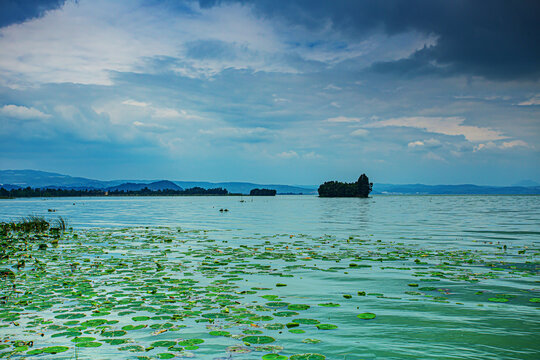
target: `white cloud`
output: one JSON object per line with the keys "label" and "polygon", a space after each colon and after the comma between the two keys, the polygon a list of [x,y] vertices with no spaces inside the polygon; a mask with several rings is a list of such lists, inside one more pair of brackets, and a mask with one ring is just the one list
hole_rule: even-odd
{"label": "white cloud", "polygon": [[[160,7],[140,6],[137,2],[123,1],[82,0],[77,2],[68,1],[62,8],[49,11],[42,17],[0,29],[0,75],[5,85],[73,82],[83,84],[112,85],[112,72],[146,72],[148,59],[164,57],[181,60],[190,76],[209,76],[227,68],[295,72],[283,64],[265,60],[264,55],[285,51],[285,44],[278,40],[270,23],[256,17],[248,6],[234,5],[223,5],[201,10],[195,2],[189,5],[193,9],[183,14],[173,14]],[[186,43],[208,39],[223,41],[247,55],[230,60],[190,59],[186,54]]]}
{"label": "white cloud", "polygon": [[461,117],[402,117],[400,118],[394,118],[380,121],[365,125],[367,127],[377,128],[393,126],[394,127],[408,127],[420,129],[428,132],[454,136],[464,136],[468,141],[475,142],[499,140],[507,138],[500,131],[481,127],[467,125],[463,125],[465,119]]}
{"label": "white cloud", "polygon": [[314,152],[309,152],[302,155],[303,158],[311,160],[312,159],[321,159],[322,157],[321,155]]}
{"label": "white cloud", "polygon": [[511,149],[517,147],[531,148],[532,146],[522,140],[511,140],[513,141],[503,142],[498,144],[494,142],[481,143],[475,146],[474,148],[474,152],[485,150],[499,149],[504,150]]}
{"label": "white cloud", "polygon": [[369,131],[364,129],[358,129],[351,132],[352,137],[353,136],[364,137],[368,135],[369,133]]}
{"label": "white cloud", "polygon": [[[318,31],[281,22],[275,18],[259,17],[251,5],[224,3],[201,9],[196,1],[186,3],[190,10],[183,12],[172,12],[160,4],[143,6],[137,1],[80,0],[66,2],[63,7],[46,12],[44,16],[8,26],[0,29],[0,84],[14,88],[46,83],[68,83],[112,85],[115,72],[145,73],[163,70],[152,65],[152,59],[169,59],[171,63],[165,67],[181,76],[196,78],[209,78],[227,69],[290,73],[301,73],[305,71],[305,61],[329,66],[353,58],[363,67],[378,61],[387,61],[406,57],[427,44],[436,43],[434,36],[411,32],[389,37],[381,32],[364,40],[344,42],[342,36],[329,24]],[[223,44],[228,56],[210,56],[202,49],[202,57],[192,53],[191,45],[198,43]],[[329,83],[325,90],[341,90],[338,86]]]}
{"label": "white cloud", "polygon": [[523,106],[531,106],[540,105],[540,94],[538,94],[528,100],[519,103],[516,105]]}
{"label": "white cloud", "polygon": [[324,89],[325,90],[329,90],[338,91],[342,90],[342,88],[338,86],[331,84],[327,85]]}
{"label": "white cloud", "polygon": [[280,153],[275,156],[277,156],[281,158],[288,159],[293,158],[297,158],[299,157],[298,153],[292,150],[288,151],[285,151]]}
{"label": "white cloud", "polygon": [[439,146],[442,143],[438,140],[433,138],[425,140],[422,141],[418,140],[413,142],[409,142],[408,145],[409,148],[413,148],[422,147],[426,146],[431,148]]}
{"label": "white cloud", "polygon": [[134,126],[145,129],[152,130],[168,130],[168,127],[160,124],[145,123],[138,121],[134,121],[133,124]]}
{"label": "white cloud", "polygon": [[410,148],[421,147],[425,145],[424,142],[420,141],[416,141],[408,143],[408,147]]}
{"label": "white cloud", "polygon": [[30,107],[21,106],[13,105],[4,105],[0,110],[0,114],[8,117],[17,119],[26,120],[38,119],[40,120],[49,118],[51,115],[42,112],[34,108]]}
{"label": "white cloud", "polygon": [[520,140],[512,140],[514,141],[504,142],[502,143],[501,148],[506,149],[516,147],[529,147],[531,146],[524,141]]}
{"label": "white cloud", "polygon": [[130,99],[123,101],[122,104],[139,107],[146,107],[150,105],[150,104],[143,102],[136,101],[131,99]]}
{"label": "white cloud", "polygon": [[339,117],[335,117],[326,119],[327,122],[338,123],[351,123],[360,122],[364,119],[363,118],[349,117],[341,116],[337,116]]}
{"label": "white cloud", "polygon": [[154,111],[152,117],[161,118],[182,118],[187,114],[185,111],[181,111],[185,114],[180,113],[178,110],[170,108],[154,108]]}

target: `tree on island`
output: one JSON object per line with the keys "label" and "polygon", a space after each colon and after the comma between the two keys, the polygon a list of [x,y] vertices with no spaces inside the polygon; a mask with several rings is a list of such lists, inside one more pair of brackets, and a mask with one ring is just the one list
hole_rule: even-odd
{"label": "tree on island", "polygon": [[275,196],[276,194],[276,190],[272,189],[261,189],[255,188],[250,191],[250,195],[253,196]]}
{"label": "tree on island", "polygon": [[345,183],[336,181],[332,181],[326,182],[319,186],[318,191],[320,197],[358,197],[367,198],[369,194],[372,190],[373,183],[370,183],[368,177],[363,173],[359,178],[357,182],[353,183]]}

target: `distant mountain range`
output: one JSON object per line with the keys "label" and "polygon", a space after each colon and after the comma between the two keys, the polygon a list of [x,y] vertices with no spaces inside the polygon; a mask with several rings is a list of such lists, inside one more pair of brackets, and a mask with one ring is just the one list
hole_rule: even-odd
{"label": "distant mountain range", "polygon": [[134,183],[130,182],[106,188],[105,190],[112,191],[139,191],[145,188],[153,191],[162,190],[184,190],[179,186],[171,181],[165,180],[158,181],[149,183]]}
{"label": "distant mountain range", "polygon": [[226,189],[231,193],[249,194],[250,190],[257,188],[265,188],[277,190],[277,194],[316,194],[316,187],[304,187],[274,184],[260,184],[244,182],[223,182],[217,183],[209,182],[154,180],[121,180],[103,181],[78,177],[72,177],[67,175],[33,170],[0,170],[0,186],[9,189],[24,187],[40,188],[85,189],[122,190],[138,191],[146,187],[152,190],[162,190],[167,189],[178,190],[199,187],[206,189],[215,188],[222,188]]}
{"label": "distant mountain range", "polygon": [[[207,189],[220,187],[226,189],[231,193],[249,194],[250,190],[257,188],[264,188],[277,190],[277,194],[303,194],[310,195],[317,194],[318,185],[310,185],[296,186],[273,184],[260,184],[244,182],[223,182],[217,183],[209,182],[154,180],[121,180],[103,181],[34,170],[0,170],[0,186],[8,190],[22,187],[45,188],[82,189],[122,190],[138,191],[146,187],[152,190],[163,190],[168,189],[179,190],[197,187]],[[459,185],[435,185],[413,184],[402,185],[374,183],[372,194],[437,195],[451,194],[455,195],[466,194],[540,194],[540,186],[536,182],[528,180],[518,183],[524,185],[503,187],[495,186],[481,186],[469,184]],[[522,186],[528,184],[534,186]]]}

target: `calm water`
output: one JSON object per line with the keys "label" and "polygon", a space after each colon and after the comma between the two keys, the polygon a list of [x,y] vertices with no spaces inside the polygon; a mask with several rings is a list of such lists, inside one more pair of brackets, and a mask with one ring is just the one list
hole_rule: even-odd
{"label": "calm water", "polygon": [[[473,240],[507,241],[528,243],[540,240],[540,196],[377,196],[367,199],[323,199],[313,196],[278,196],[271,197],[165,197],[30,199],[0,200],[0,221],[14,220],[29,214],[41,215],[48,217],[63,216],[74,228],[99,227],[151,226],[179,226],[195,229],[237,230],[243,233],[302,233],[315,235],[328,234],[338,236],[361,235],[371,235],[383,240],[396,240],[400,238],[431,244],[442,244],[449,246],[470,246]],[[220,208],[229,209],[226,213],[219,213]],[[56,209],[56,213],[49,213],[47,209]]]}
{"label": "calm water", "polygon": [[[292,353],[312,351],[326,355],[328,359],[518,359],[540,359],[540,312],[536,303],[529,300],[540,297],[538,289],[538,257],[540,241],[540,196],[377,196],[367,199],[322,199],[312,196],[278,196],[274,197],[161,197],[30,199],[0,200],[0,221],[14,220],[29,214],[43,215],[48,218],[63,216],[75,230],[92,232],[94,228],[157,227],[163,226],[191,230],[211,230],[209,237],[228,246],[259,244],[264,241],[283,242],[299,236],[326,251],[331,247],[311,240],[327,236],[346,248],[349,236],[366,240],[367,249],[387,258],[378,264],[349,271],[347,262],[344,269],[324,273],[303,269],[295,270],[294,277],[285,279],[288,286],[279,289],[279,295],[287,301],[292,299],[313,306],[309,316],[339,326],[339,330],[307,332],[302,338],[318,338],[322,343],[308,345],[300,342],[286,332],[278,337]],[[195,352],[196,358],[215,359],[221,355],[241,359],[260,359],[263,353],[229,354],[217,348]],[[478,262],[469,267],[452,265],[466,249],[478,253]],[[253,276],[250,280],[256,286],[274,285],[278,279]],[[355,315],[365,311],[376,313],[377,319],[366,321],[358,320]],[[316,308],[317,303],[340,302],[340,308]],[[435,286],[438,290],[433,293],[419,291],[415,284],[420,282],[420,286]],[[390,262],[386,261],[390,253],[408,255]],[[509,301],[500,303],[487,300],[505,296]],[[434,269],[447,275],[434,279]],[[356,296],[357,291],[365,291],[368,296]],[[344,294],[354,295],[350,300],[343,299]],[[281,268],[286,265],[277,261],[275,266]],[[351,244],[349,259],[355,252]],[[325,262],[314,262],[320,266]]]}

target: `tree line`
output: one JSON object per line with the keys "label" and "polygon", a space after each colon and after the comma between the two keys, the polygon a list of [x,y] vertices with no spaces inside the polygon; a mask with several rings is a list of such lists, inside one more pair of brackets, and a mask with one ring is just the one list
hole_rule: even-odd
{"label": "tree line", "polygon": [[205,189],[200,187],[196,187],[180,190],[165,189],[161,190],[152,190],[146,187],[140,190],[111,190],[111,191],[100,189],[66,189],[44,188],[31,188],[31,187],[8,190],[2,187],[0,190],[0,198],[18,198],[41,197],[82,197],[105,196],[170,196],[193,195],[229,195],[228,190],[221,188]]}

